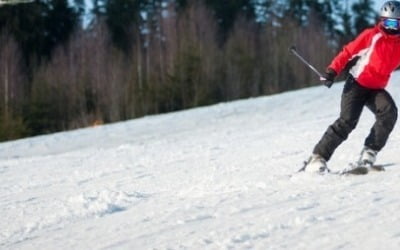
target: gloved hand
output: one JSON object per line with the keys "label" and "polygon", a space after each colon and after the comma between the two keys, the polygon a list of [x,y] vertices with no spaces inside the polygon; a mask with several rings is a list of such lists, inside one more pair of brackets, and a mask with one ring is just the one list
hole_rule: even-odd
{"label": "gloved hand", "polygon": [[329,88],[331,87],[334,82],[334,80],[337,75],[337,73],[331,68],[327,68],[326,73],[325,71],[324,77],[320,79],[323,84]]}

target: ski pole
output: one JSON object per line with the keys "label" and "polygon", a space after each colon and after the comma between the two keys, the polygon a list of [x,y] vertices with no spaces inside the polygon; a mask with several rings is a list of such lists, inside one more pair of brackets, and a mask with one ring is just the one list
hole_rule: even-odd
{"label": "ski pole", "polygon": [[[289,51],[297,57],[306,65],[315,73],[319,76],[321,81],[327,80],[326,79],[320,72],[298,53],[296,48],[295,46],[291,46],[289,49]],[[326,85],[329,89],[332,85],[332,84],[327,85],[326,83]]]}

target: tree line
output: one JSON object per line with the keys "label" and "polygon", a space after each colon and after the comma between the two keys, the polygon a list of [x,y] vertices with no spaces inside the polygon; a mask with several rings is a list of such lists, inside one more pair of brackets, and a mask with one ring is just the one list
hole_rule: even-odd
{"label": "tree line", "polygon": [[148,115],[179,110],[242,98],[266,95],[317,84],[317,79],[299,62],[288,54],[288,48],[294,43],[307,59],[323,70],[343,44],[349,41],[361,30],[374,24],[377,19],[372,0],[347,1],[273,0],[92,0],[89,13],[83,0],[68,1],[64,0],[38,0],[30,4],[0,7],[0,141],[84,127],[100,123],[110,123]]}

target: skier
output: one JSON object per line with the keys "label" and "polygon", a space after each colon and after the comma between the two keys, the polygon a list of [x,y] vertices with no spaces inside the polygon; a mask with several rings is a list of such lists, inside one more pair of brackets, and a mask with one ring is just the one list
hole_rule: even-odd
{"label": "skier", "polygon": [[388,1],[381,7],[379,23],[374,27],[364,30],[356,39],[344,46],[342,50],[333,60],[326,70],[325,77],[322,81],[325,85],[331,86],[337,74],[338,76],[349,62],[355,60],[355,64],[351,67],[349,75],[345,83],[341,99],[341,109],[339,118],[329,127],[314,148],[312,155],[305,164],[305,171],[312,172],[328,172],[327,163],[338,146],[347,139],[351,131],[356,127],[364,106],[368,107],[375,115],[376,120],[366,140],[357,164],[372,167],[380,150],[384,147],[397,119],[397,108],[391,96],[385,89],[391,74],[400,64],[400,1]]}

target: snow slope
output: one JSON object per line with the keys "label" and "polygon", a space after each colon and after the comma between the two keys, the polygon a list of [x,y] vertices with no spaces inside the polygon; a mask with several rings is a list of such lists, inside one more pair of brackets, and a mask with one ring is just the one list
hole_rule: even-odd
{"label": "snow slope", "polygon": [[[379,156],[378,163],[396,163],[383,173],[372,173],[366,176],[322,176],[305,173],[295,174],[327,127],[338,115],[339,101],[343,82],[329,89],[322,87],[315,87],[273,96],[251,99],[163,115],[153,116],[122,123],[27,139],[0,144],[0,249],[308,249],[400,249],[400,153],[400,131],[397,125],[387,146]],[[338,150],[329,164],[332,170],[339,170],[357,158],[374,117],[366,109],[358,127]],[[400,104],[400,73],[395,73],[389,91]]]}

